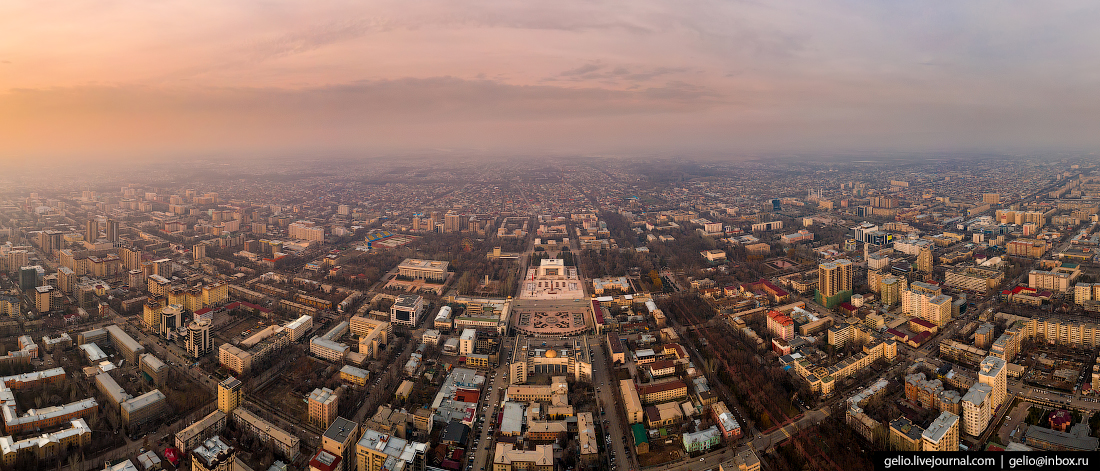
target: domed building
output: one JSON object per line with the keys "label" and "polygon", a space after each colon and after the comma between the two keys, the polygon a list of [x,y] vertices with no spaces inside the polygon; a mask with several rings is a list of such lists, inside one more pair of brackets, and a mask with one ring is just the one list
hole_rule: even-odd
{"label": "domed building", "polygon": [[539,339],[520,337],[511,353],[509,378],[512,384],[525,384],[529,375],[566,375],[576,381],[588,381],[592,376],[592,361],[588,353],[590,349],[586,336],[559,340]]}

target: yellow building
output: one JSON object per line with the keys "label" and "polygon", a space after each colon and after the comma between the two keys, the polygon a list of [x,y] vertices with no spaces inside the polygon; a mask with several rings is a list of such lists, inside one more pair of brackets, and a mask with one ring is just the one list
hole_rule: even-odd
{"label": "yellow building", "polygon": [[218,410],[225,414],[229,414],[241,404],[241,391],[242,383],[234,377],[228,377],[218,385]]}
{"label": "yellow building", "polygon": [[638,394],[643,404],[654,404],[669,401],[686,397],[687,393],[687,388],[686,384],[679,380],[674,380],[668,382],[644,385],[638,388]]}
{"label": "yellow building", "polygon": [[516,450],[513,444],[507,443],[497,443],[493,457],[493,471],[554,471],[553,447],[549,445],[538,445],[532,450]]}
{"label": "yellow building", "polygon": [[414,459],[426,449],[426,444],[412,442],[368,428],[363,431],[362,437],[356,445],[356,464],[358,471],[381,471],[388,460],[406,460],[406,465],[411,464],[409,460]]}
{"label": "yellow building", "polygon": [[626,379],[620,381],[620,390],[628,423],[633,424],[643,422],[643,410],[640,398],[632,380]]}
{"label": "yellow building", "polygon": [[228,284],[221,282],[216,282],[209,285],[204,285],[202,288],[202,303],[204,307],[216,306],[226,303],[228,300]]}
{"label": "yellow building", "polygon": [[892,451],[921,451],[923,448],[923,437],[924,429],[914,424],[907,418],[903,416],[890,423],[889,430],[889,449]]}
{"label": "yellow building", "polygon": [[55,432],[32,437],[17,441],[11,436],[0,437],[0,452],[3,456],[4,468],[11,469],[19,462],[21,457],[25,459],[32,457],[39,461],[47,461],[55,458],[74,447],[82,447],[87,445],[91,442],[92,431],[83,418],[78,418],[70,421],[70,428]]}
{"label": "yellow building", "polygon": [[944,411],[922,432],[922,451],[958,451],[960,422],[959,416],[950,412]]}
{"label": "yellow building", "polygon": [[251,367],[252,358],[252,354],[231,344],[225,343],[219,347],[219,363],[223,365],[228,369],[236,374],[241,375]]}
{"label": "yellow building", "polygon": [[719,465],[719,471],[760,471],[761,467],[760,461],[756,454],[750,449],[746,449],[738,452],[736,456],[732,459],[724,462]]}
{"label": "yellow building", "polygon": [[340,370],[340,376],[343,381],[360,386],[365,386],[369,375],[367,371],[350,365],[345,365]]}

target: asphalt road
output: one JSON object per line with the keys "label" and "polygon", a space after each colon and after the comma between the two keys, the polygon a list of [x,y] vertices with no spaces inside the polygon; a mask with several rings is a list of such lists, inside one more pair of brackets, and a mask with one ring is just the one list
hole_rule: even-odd
{"label": "asphalt road", "polygon": [[179,347],[163,345],[164,340],[147,334],[140,325],[130,323],[128,318],[119,315],[112,309],[109,314],[120,324],[129,326],[128,332],[140,343],[145,346],[147,351],[163,361],[180,365],[172,368],[189,376],[194,382],[215,393],[218,382],[200,369],[187,367],[194,362],[174,352]]}
{"label": "asphalt road", "polygon": [[[599,336],[589,336],[589,344],[593,352],[593,387],[598,389],[596,396],[605,413],[601,415],[598,410],[593,417],[603,425],[604,437],[597,437],[598,440],[602,440],[605,446],[610,444],[610,453],[605,453],[607,459],[614,455],[616,466],[630,465],[630,469],[638,469],[638,464],[634,455],[625,443],[633,444],[632,435],[629,429],[625,428],[626,422],[620,413],[618,393],[618,384],[612,376],[610,362]],[[609,444],[605,438],[609,433],[611,438]]]}
{"label": "asphalt road", "polygon": [[472,442],[473,458],[472,463],[468,461],[468,466],[473,470],[492,469],[492,442],[491,438],[493,434],[488,431],[491,423],[495,434],[495,419],[500,410],[499,392],[501,388],[506,389],[509,384],[505,375],[508,370],[508,365],[503,352],[510,351],[510,346],[514,345],[515,337],[507,337],[501,347],[501,358],[500,365],[486,376],[486,386],[478,405],[479,409],[478,414],[485,419],[474,431],[474,435],[478,440],[478,445],[474,448]]}

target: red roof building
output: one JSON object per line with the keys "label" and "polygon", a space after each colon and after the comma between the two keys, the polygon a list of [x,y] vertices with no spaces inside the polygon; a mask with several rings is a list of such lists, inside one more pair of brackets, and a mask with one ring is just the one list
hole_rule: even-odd
{"label": "red roof building", "polygon": [[334,471],[340,468],[341,457],[331,453],[321,448],[311,459],[309,462],[309,466],[311,470],[324,471]]}
{"label": "red roof building", "polygon": [[788,341],[794,337],[794,321],[788,316],[778,311],[773,311],[768,312],[767,319],[767,327],[770,333],[775,337],[781,338]]}
{"label": "red roof building", "polygon": [[475,403],[479,402],[480,396],[480,391],[471,389],[460,389],[462,388],[456,390],[454,397],[454,400],[470,403]]}
{"label": "red roof building", "polygon": [[1066,432],[1072,422],[1072,417],[1069,411],[1063,409],[1059,409],[1051,412],[1048,416],[1048,422],[1051,429],[1063,432]]}

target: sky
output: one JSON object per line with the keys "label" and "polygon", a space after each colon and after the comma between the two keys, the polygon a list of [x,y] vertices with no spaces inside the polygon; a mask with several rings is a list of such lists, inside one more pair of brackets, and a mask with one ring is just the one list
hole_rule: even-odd
{"label": "sky", "polygon": [[1054,149],[1092,150],[1100,144],[1100,27],[1100,2],[1090,1],[667,1],[310,1],[104,0],[100,1],[8,0],[0,3],[0,162],[26,162],[44,158],[81,160],[282,154],[366,156],[419,152],[609,155],[692,154],[730,157],[773,152],[1042,152]]}

